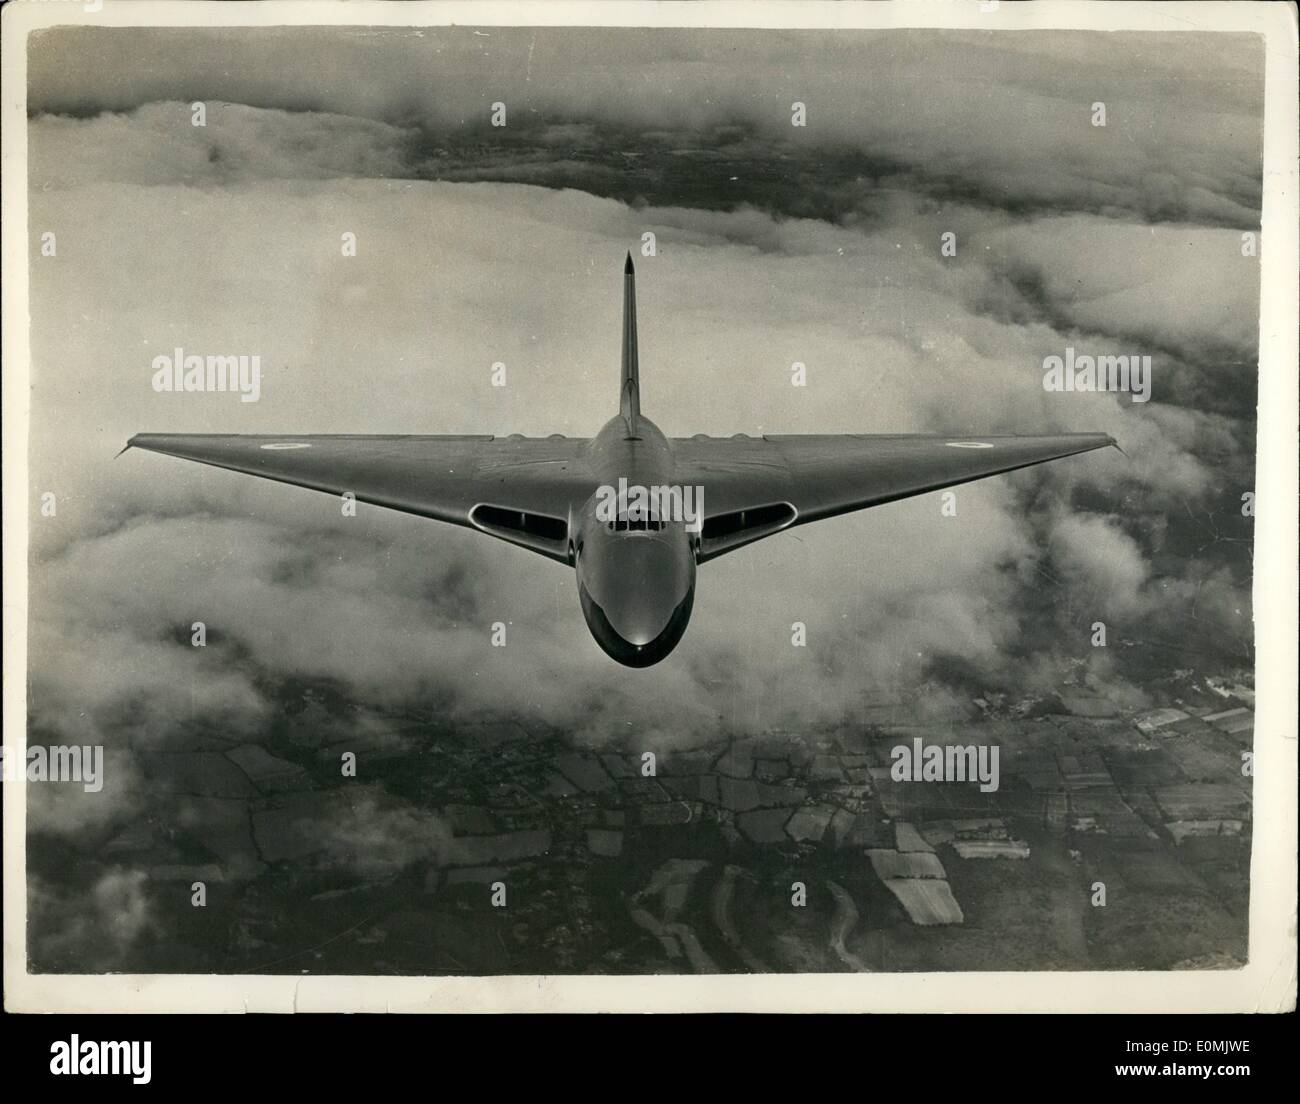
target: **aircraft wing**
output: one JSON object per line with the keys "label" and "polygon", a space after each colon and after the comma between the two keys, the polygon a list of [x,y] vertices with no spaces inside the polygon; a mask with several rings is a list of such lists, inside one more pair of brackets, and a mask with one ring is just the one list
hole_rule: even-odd
{"label": "aircraft wing", "polygon": [[540,438],[478,436],[258,435],[139,434],[132,437],[126,448],[134,447],[333,494],[352,493],[358,501],[476,529],[567,563],[570,507],[578,507],[596,487],[581,458],[588,439],[556,436]]}
{"label": "aircraft wing", "polygon": [[758,437],[709,438],[702,435],[676,441],[677,458],[676,479],[683,484],[704,486],[704,519],[699,558],[703,562],[783,529],[1114,444],[1114,439],[1106,434],[1063,434],[1034,436],[841,435],[773,435]]}

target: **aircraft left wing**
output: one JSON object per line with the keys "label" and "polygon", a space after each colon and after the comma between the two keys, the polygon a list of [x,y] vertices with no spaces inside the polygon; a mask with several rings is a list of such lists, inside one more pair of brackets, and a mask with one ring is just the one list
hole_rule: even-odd
{"label": "aircraft left wing", "polygon": [[358,501],[472,528],[567,563],[570,510],[589,498],[595,485],[581,458],[589,440],[557,436],[544,438],[476,436],[261,435],[135,434],[126,445],[332,494],[352,493]]}
{"label": "aircraft left wing", "polygon": [[704,487],[704,519],[698,561],[703,562],[790,527],[1115,444],[1107,434],[1062,434],[1033,436],[847,435],[776,435],[723,438],[697,437],[675,440],[677,482]]}

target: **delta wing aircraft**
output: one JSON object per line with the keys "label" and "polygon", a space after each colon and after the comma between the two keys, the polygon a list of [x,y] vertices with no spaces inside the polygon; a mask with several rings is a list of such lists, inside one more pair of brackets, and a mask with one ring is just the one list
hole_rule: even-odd
{"label": "delta wing aircraft", "polygon": [[263,435],[137,434],[126,445],[337,495],[352,492],[355,500],[466,527],[541,554],[575,569],[582,612],[596,643],[614,660],[631,667],[647,667],[665,658],[681,640],[691,614],[698,565],[790,528],[1116,443],[1106,434],[958,437],[935,435],[781,435],[669,438],[641,411],[633,263],[629,252],[625,267],[620,411],[593,438],[443,435]]}

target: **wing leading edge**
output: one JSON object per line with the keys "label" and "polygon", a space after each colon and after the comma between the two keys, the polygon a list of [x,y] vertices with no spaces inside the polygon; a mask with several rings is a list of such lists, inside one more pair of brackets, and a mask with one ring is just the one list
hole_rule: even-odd
{"label": "wing leading edge", "polygon": [[[359,501],[475,529],[568,564],[570,518],[595,490],[596,481],[584,461],[589,439],[474,436],[137,434],[126,445],[332,494],[352,493]],[[711,438],[700,436],[675,440],[677,482],[704,486],[706,511],[698,556],[701,563],[784,529],[1115,444],[1105,433],[1034,436],[820,435]]]}
{"label": "wing leading edge", "polygon": [[588,439],[559,437],[539,438],[478,436],[258,435],[136,434],[126,445],[331,494],[351,493],[359,501],[478,530],[567,563],[570,511],[591,495],[594,485],[581,459]]}
{"label": "wing leading edge", "polygon": [[1062,434],[1033,436],[823,435],[716,438],[698,437],[676,440],[678,480],[704,486],[706,510],[699,559],[703,562],[790,527],[1115,444],[1107,434]]}

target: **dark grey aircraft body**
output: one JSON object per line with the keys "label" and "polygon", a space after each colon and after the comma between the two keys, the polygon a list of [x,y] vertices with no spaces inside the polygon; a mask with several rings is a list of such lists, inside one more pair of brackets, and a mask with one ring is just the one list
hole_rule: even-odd
{"label": "dark grey aircraft body", "polygon": [[[338,495],[351,492],[357,500],[478,530],[575,568],[583,614],[595,639],[612,658],[630,667],[650,666],[671,653],[685,631],[693,603],[697,566],[746,544],[802,524],[1114,444],[1107,434],[962,437],[926,435],[781,435],[667,438],[640,410],[633,265],[629,254],[625,268],[623,360],[619,412],[593,438],[461,436],[137,434],[127,445]],[[609,520],[599,489],[617,487],[621,478],[632,487],[703,488],[699,519],[645,519],[634,509]]]}

